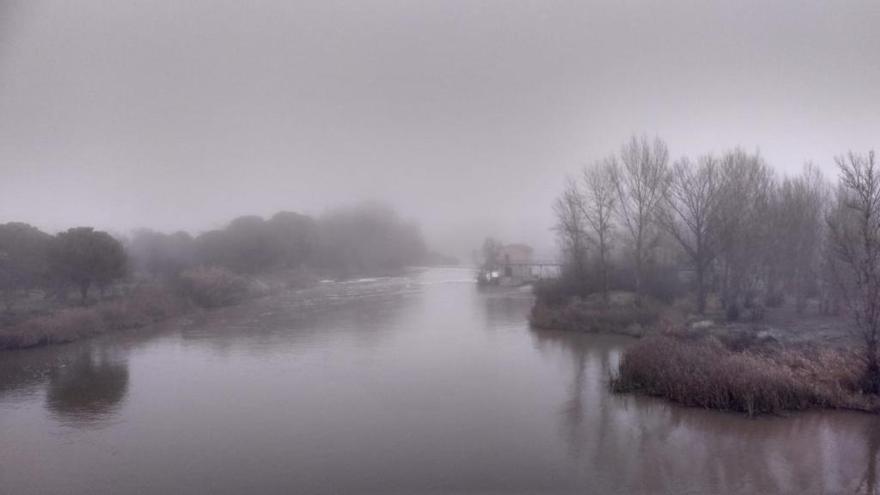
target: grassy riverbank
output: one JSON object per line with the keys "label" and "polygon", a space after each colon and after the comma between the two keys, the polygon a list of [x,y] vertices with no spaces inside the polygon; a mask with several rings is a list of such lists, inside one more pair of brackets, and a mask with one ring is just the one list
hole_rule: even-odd
{"label": "grassy riverbank", "polygon": [[104,301],[85,307],[59,307],[46,314],[32,317],[12,325],[0,329],[0,350],[7,350],[70,342],[106,332],[137,328],[185,313],[193,307],[187,300],[179,297],[163,287],[138,288],[129,295],[109,301]]}
{"label": "grassy riverbank", "polygon": [[822,315],[815,307],[804,314],[797,313],[792,305],[775,308],[762,308],[760,320],[748,317],[743,321],[727,321],[719,309],[702,316],[695,315],[686,300],[671,305],[647,299],[640,308],[634,305],[630,293],[617,292],[606,303],[596,296],[549,302],[540,296],[532,309],[531,322],[534,327],[560,330],[622,334],[640,338],[624,351],[618,370],[611,380],[611,390],[620,393],[635,393],[666,398],[683,405],[758,415],[818,408],[848,409],[875,412],[880,411],[880,398],[862,393],[866,365],[860,354],[852,323],[839,316]]}
{"label": "grassy riverbank", "polygon": [[170,319],[202,311],[224,308],[244,303],[281,300],[286,308],[304,313],[327,310],[364,298],[383,297],[408,293],[414,290],[409,276],[354,279],[335,281],[327,280],[319,281],[306,270],[278,271],[256,277],[245,278],[226,271],[210,268],[200,270],[173,283],[148,283],[127,288],[125,293],[83,306],[58,305],[20,318],[17,322],[0,327],[0,350],[11,350],[70,342],[100,334],[139,328]]}
{"label": "grassy riverbank", "polygon": [[109,332],[139,328],[199,309],[228,306],[270,292],[273,286],[254,280],[249,280],[223,269],[209,267],[188,270],[172,281],[158,282],[145,282],[122,287],[119,294],[85,305],[71,306],[60,302],[44,306],[29,314],[16,316],[11,322],[0,328],[0,350],[7,350],[70,342],[91,336]]}

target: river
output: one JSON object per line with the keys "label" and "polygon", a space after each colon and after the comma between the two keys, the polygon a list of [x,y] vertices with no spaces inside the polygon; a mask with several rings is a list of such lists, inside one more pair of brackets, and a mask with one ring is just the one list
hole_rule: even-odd
{"label": "river", "polygon": [[72,344],[0,354],[0,493],[12,494],[467,493],[720,493],[859,493],[875,485],[880,425],[875,417],[858,413],[818,412],[751,419],[739,415],[678,407],[657,399],[609,394],[606,383],[629,339],[620,337],[539,331],[528,328],[531,293],[517,289],[480,291],[467,269],[430,269],[407,278],[354,281],[344,301],[305,311],[284,294],[167,323],[148,330],[105,336]]}

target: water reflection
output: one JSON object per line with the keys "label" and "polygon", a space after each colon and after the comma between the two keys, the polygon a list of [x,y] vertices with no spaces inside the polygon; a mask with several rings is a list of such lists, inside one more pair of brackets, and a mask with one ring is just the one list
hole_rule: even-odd
{"label": "water reflection", "polygon": [[45,382],[47,377],[47,366],[40,364],[39,359],[19,352],[6,351],[0,358],[0,400],[5,399],[9,400],[30,395],[36,392],[39,386]]}
{"label": "water reflection", "polygon": [[111,418],[120,408],[127,394],[129,385],[129,373],[126,361],[111,351],[91,350],[82,353],[69,364],[57,367],[50,372],[46,394],[46,407],[60,421],[77,425],[92,425],[101,424]]}
{"label": "water reflection", "polygon": [[630,338],[532,330],[527,325],[531,297],[522,291],[479,291],[462,273],[437,273],[418,291],[354,298],[327,311],[304,311],[287,297],[269,298],[171,323],[166,331],[108,336],[73,345],[0,355],[0,490],[12,493],[416,493],[433,492],[606,493],[877,493],[880,426],[876,416],[825,411],[759,419],[675,406],[661,400],[609,393],[607,382]]}
{"label": "water reflection", "polygon": [[880,451],[880,424],[877,420],[867,421],[865,439],[866,447],[865,464],[866,464],[864,472],[856,486],[855,493],[860,494],[875,494],[880,493],[878,489],[877,471],[878,451]]}
{"label": "water reflection", "polygon": [[[196,315],[193,323],[179,333],[184,344],[197,348],[210,348],[220,354],[240,353],[277,354],[324,344],[338,338],[353,338],[360,346],[369,347],[378,345],[387,334],[385,330],[395,328],[390,323],[399,317],[403,311],[410,308],[419,295],[415,290],[404,293],[389,293],[371,294],[358,298],[328,301],[321,305],[304,307],[293,293],[260,299],[245,305],[224,308]],[[178,326],[176,321],[168,326]]]}
{"label": "water reflection", "polygon": [[528,318],[532,303],[532,298],[530,293],[524,290],[504,288],[482,288],[475,291],[476,296],[481,298],[484,306],[485,326],[487,330],[515,327],[519,330]]}
{"label": "water reflection", "polygon": [[599,456],[608,457],[611,453],[605,444],[607,434],[610,430],[610,408],[606,402],[614,397],[609,397],[604,388],[607,384],[611,371],[611,365],[617,353],[616,347],[622,344],[623,339],[611,336],[595,336],[591,339],[585,339],[583,335],[563,332],[532,329],[531,334],[535,347],[544,354],[559,353],[565,354],[569,377],[567,381],[565,400],[559,405],[560,434],[567,447],[569,456],[576,460],[586,458],[594,463],[600,462]]}
{"label": "water reflection", "polygon": [[611,491],[622,490],[639,493],[669,492],[758,493],[878,493],[877,464],[880,447],[880,423],[875,416],[851,413],[811,412],[782,417],[747,418],[742,415],[678,407],[658,399],[610,394],[606,383],[628,339],[606,336],[531,330],[534,346],[548,359],[564,364],[566,383],[564,398],[558,403],[558,429],[568,455],[590,479]]}

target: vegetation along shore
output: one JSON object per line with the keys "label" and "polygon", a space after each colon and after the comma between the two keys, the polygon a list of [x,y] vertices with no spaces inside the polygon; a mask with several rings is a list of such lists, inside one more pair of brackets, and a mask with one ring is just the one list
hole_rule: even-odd
{"label": "vegetation along shore", "polygon": [[838,179],[834,185],[809,163],[798,176],[780,176],[757,154],[738,149],[671,161],[664,141],[636,136],[622,146],[619,152],[584,168],[578,177],[570,178],[555,204],[556,232],[565,260],[560,278],[537,283],[531,319],[533,326],[567,330],[623,333],[643,338],[625,351],[610,384],[614,391],[659,396],[690,406],[745,412],[749,415],[815,408],[842,408],[877,412],[880,389],[880,296],[880,173],[874,153],[849,153],[837,158]]}
{"label": "vegetation along shore", "polygon": [[195,310],[226,306],[280,290],[313,287],[321,278],[346,279],[350,277],[398,274],[407,266],[435,259],[438,255],[428,252],[417,225],[400,219],[394,211],[380,204],[371,203],[333,210],[317,218],[291,212],[280,212],[268,219],[249,215],[232,220],[226,227],[193,236],[185,232],[169,234],[140,229],[128,237],[116,236],[88,227],[77,227],[52,235],[26,224],[13,222],[0,225],[0,350],[68,342],[100,333],[137,328]]}

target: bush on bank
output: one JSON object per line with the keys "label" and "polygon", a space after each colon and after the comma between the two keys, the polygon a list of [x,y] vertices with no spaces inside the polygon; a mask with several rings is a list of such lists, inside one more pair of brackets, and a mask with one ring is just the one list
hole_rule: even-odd
{"label": "bush on bank", "polygon": [[183,272],[179,277],[178,288],[182,296],[199,306],[207,308],[226,306],[240,302],[245,299],[248,293],[248,281],[242,277],[235,274],[228,270],[217,267],[197,267]]}
{"label": "bush on bank", "polygon": [[533,306],[530,317],[531,324],[538,328],[573,331],[620,333],[636,336],[642,335],[647,328],[656,324],[660,318],[663,307],[659,303],[647,298],[643,300],[641,306],[637,306],[630,300],[626,298],[627,294],[616,294],[617,297],[624,296],[625,301],[613,301],[607,305],[596,297],[587,299],[574,297],[563,303],[551,304],[538,300]]}

